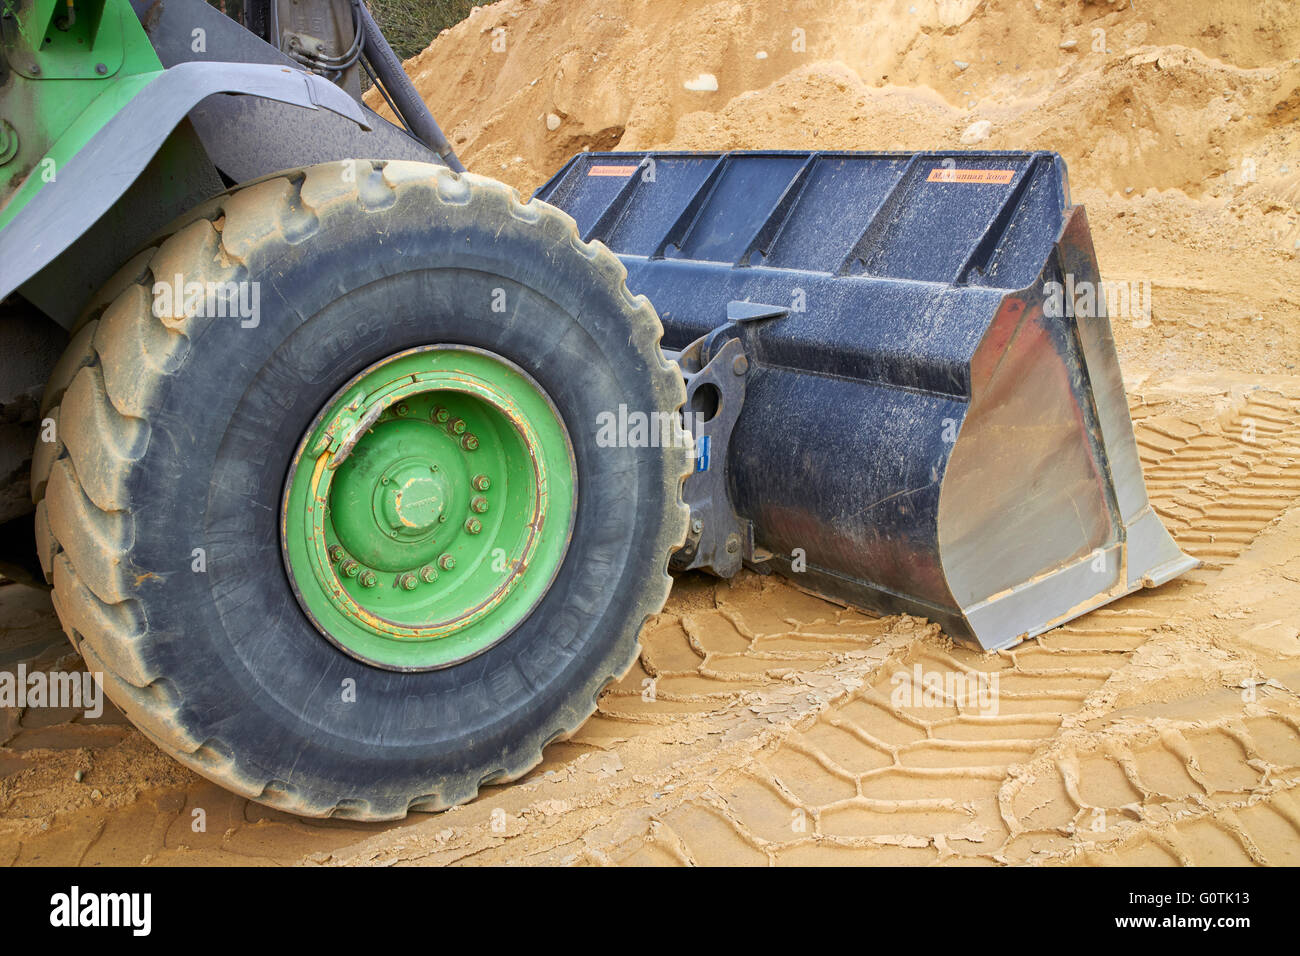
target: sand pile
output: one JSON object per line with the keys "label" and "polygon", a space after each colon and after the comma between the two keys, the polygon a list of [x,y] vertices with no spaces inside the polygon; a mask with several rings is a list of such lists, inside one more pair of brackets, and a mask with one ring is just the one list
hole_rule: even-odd
{"label": "sand pile", "polygon": [[[477,10],[405,66],[469,167],[531,192],[578,150],[640,149],[823,148],[882,149],[1000,148],[1057,150],[1069,164],[1074,199],[1089,206],[1104,274],[1111,281],[1151,282],[1155,321],[1150,328],[1116,328],[1124,366],[1218,368],[1285,373],[1300,363],[1300,304],[1294,278],[1300,266],[1300,7],[1286,0],[1232,0],[1212,5],[1186,0],[1073,0],[1064,4],[1015,0],[923,0],[741,3],[734,0],[506,0]],[[1203,348],[1211,331],[1217,341],[1213,355]]]}
{"label": "sand pile", "polygon": [[507,0],[480,9],[406,65],[422,93],[469,163],[486,172],[493,162],[522,187],[546,176],[579,149],[822,147],[901,149],[980,147],[1058,149],[1081,183],[1108,190],[1178,189],[1192,196],[1221,195],[1250,159],[1259,184],[1274,191],[1298,179],[1279,169],[1300,115],[1300,13],[1292,3],[1249,0],[1212,4],[1165,0],[1049,4],[1004,0],[785,3]]}

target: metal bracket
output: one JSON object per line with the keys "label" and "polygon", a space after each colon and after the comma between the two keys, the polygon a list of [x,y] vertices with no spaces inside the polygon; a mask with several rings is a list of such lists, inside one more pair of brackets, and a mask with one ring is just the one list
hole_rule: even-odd
{"label": "metal bracket", "polygon": [[0,14],[0,55],[17,74],[31,80],[56,80],[60,79],[105,80],[117,74],[124,61],[124,9],[115,4],[77,4],[58,2],[53,5],[53,12],[45,19],[35,5],[8,5]]}
{"label": "metal bracket", "polygon": [[679,353],[665,353],[679,364],[686,382],[687,400],[684,410],[686,428],[695,439],[696,469],[684,482],[683,495],[692,515],[686,544],[672,556],[671,565],[675,570],[702,569],[722,577],[732,577],[753,554],[753,524],[737,515],[731,502],[726,469],[728,443],[744,401],[749,362],[740,339],[731,336],[711,355],[707,352],[713,334],[698,339]]}
{"label": "metal bracket", "polygon": [[695,439],[696,469],[684,482],[683,496],[692,514],[686,543],[671,557],[670,566],[675,570],[702,569],[721,577],[733,577],[745,564],[765,572],[763,565],[773,554],[755,544],[753,523],[739,515],[733,506],[727,469],[730,440],[744,403],[751,362],[744,345],[744,328],[748,323],[787,316],[786,307],[746,301],[729,301],[726,308],[727,322],[711,330],[680,351],[665,350],[665,356],[679,365],[686,384],[687,400],[683,410],[686,428]]}

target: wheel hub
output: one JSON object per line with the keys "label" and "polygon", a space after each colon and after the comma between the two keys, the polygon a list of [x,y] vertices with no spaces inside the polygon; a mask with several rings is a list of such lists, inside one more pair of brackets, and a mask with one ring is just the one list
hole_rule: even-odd
{"label": "wheel hub", "polygon": [[421,539],[431,534],[444,513],[444,506],[449,496],[445,482],[438,473],[438,466],[422,461],[406,460],[387,470],[376,489],[376,495],[381,497],[380,512],[387,525],[388,533],[398,539]]}
{"label": "wheel hub", "polygon": [[557,573],[571,535],[576,493],[576,467],[567,432],[550,399],[526,373],[500,356],[461,346],[433,346],[400,353],[373,365],[348,383],[315,418],[290,466],[282,517],[282,549],[298,599],[321,633],[346,652],[384,668],[413,671],[445,666],[477,654],[506,636],[531,611]]}

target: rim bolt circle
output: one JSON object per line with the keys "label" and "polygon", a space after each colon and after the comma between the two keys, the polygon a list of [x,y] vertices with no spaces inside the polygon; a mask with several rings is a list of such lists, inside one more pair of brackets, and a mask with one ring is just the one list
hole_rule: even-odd
{"label": "rim bolt circle", "polygon": [[[284,567],[302,612],[329,643],[353,659],[391,672],[430,671],[482,654],[525,619],[550,578],[563,567],[575,520],[576,459],[565,422],[544,389],[507,357],[466,347],[432,345],[401,350],[357,373],[315,417],[289,468],[277,522]],[[497,561],[497,537],[505,544]]]}

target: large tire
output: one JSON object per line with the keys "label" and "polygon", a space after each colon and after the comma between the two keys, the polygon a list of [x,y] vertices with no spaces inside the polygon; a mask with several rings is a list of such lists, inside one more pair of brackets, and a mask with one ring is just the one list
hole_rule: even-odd
{"label": "large tire", "polygon": [[[685,536],[687,513],[679,491],[690,462],[684,447],[599,447],[597,417],[620,406],[675,416],[685,398],[681,377],[660,353],[661,324],[647,299],[628,294],[623,266],[602,246],[582,242],[570,217],[494,181],[421,163],[328,163],[233,189],[188,215],[155,247],[133,258],[92,305],[49,384],[43,411],[57,421],[57,441],[37,448],[33,471],[38,548],[64,628],[117,705],[154,742],[199,773],[252,799],[301,815],[388,819],[469,801],[486,782],[514,779],[539,763],[543,746],[576,730],[592,712],[599,692],[635,660],[638,630],[668,597],[667,558]],[[279,522],[286,472],[312,417],[350,377],[383,357],[430,343],[456,343],[498,353],[524,369],[547,392],[571,435],[578,487],[572,538],[551,588],[510,636],[455,666],[412,672],[370,666],[324,639],[296,601],[282,559]],[[179,275],[186,281],[258,281],[261,316],[251,329],[237,318],[157,317],[152,285]],[[494,312],[491,292],[505,288],[510,308]]]}

